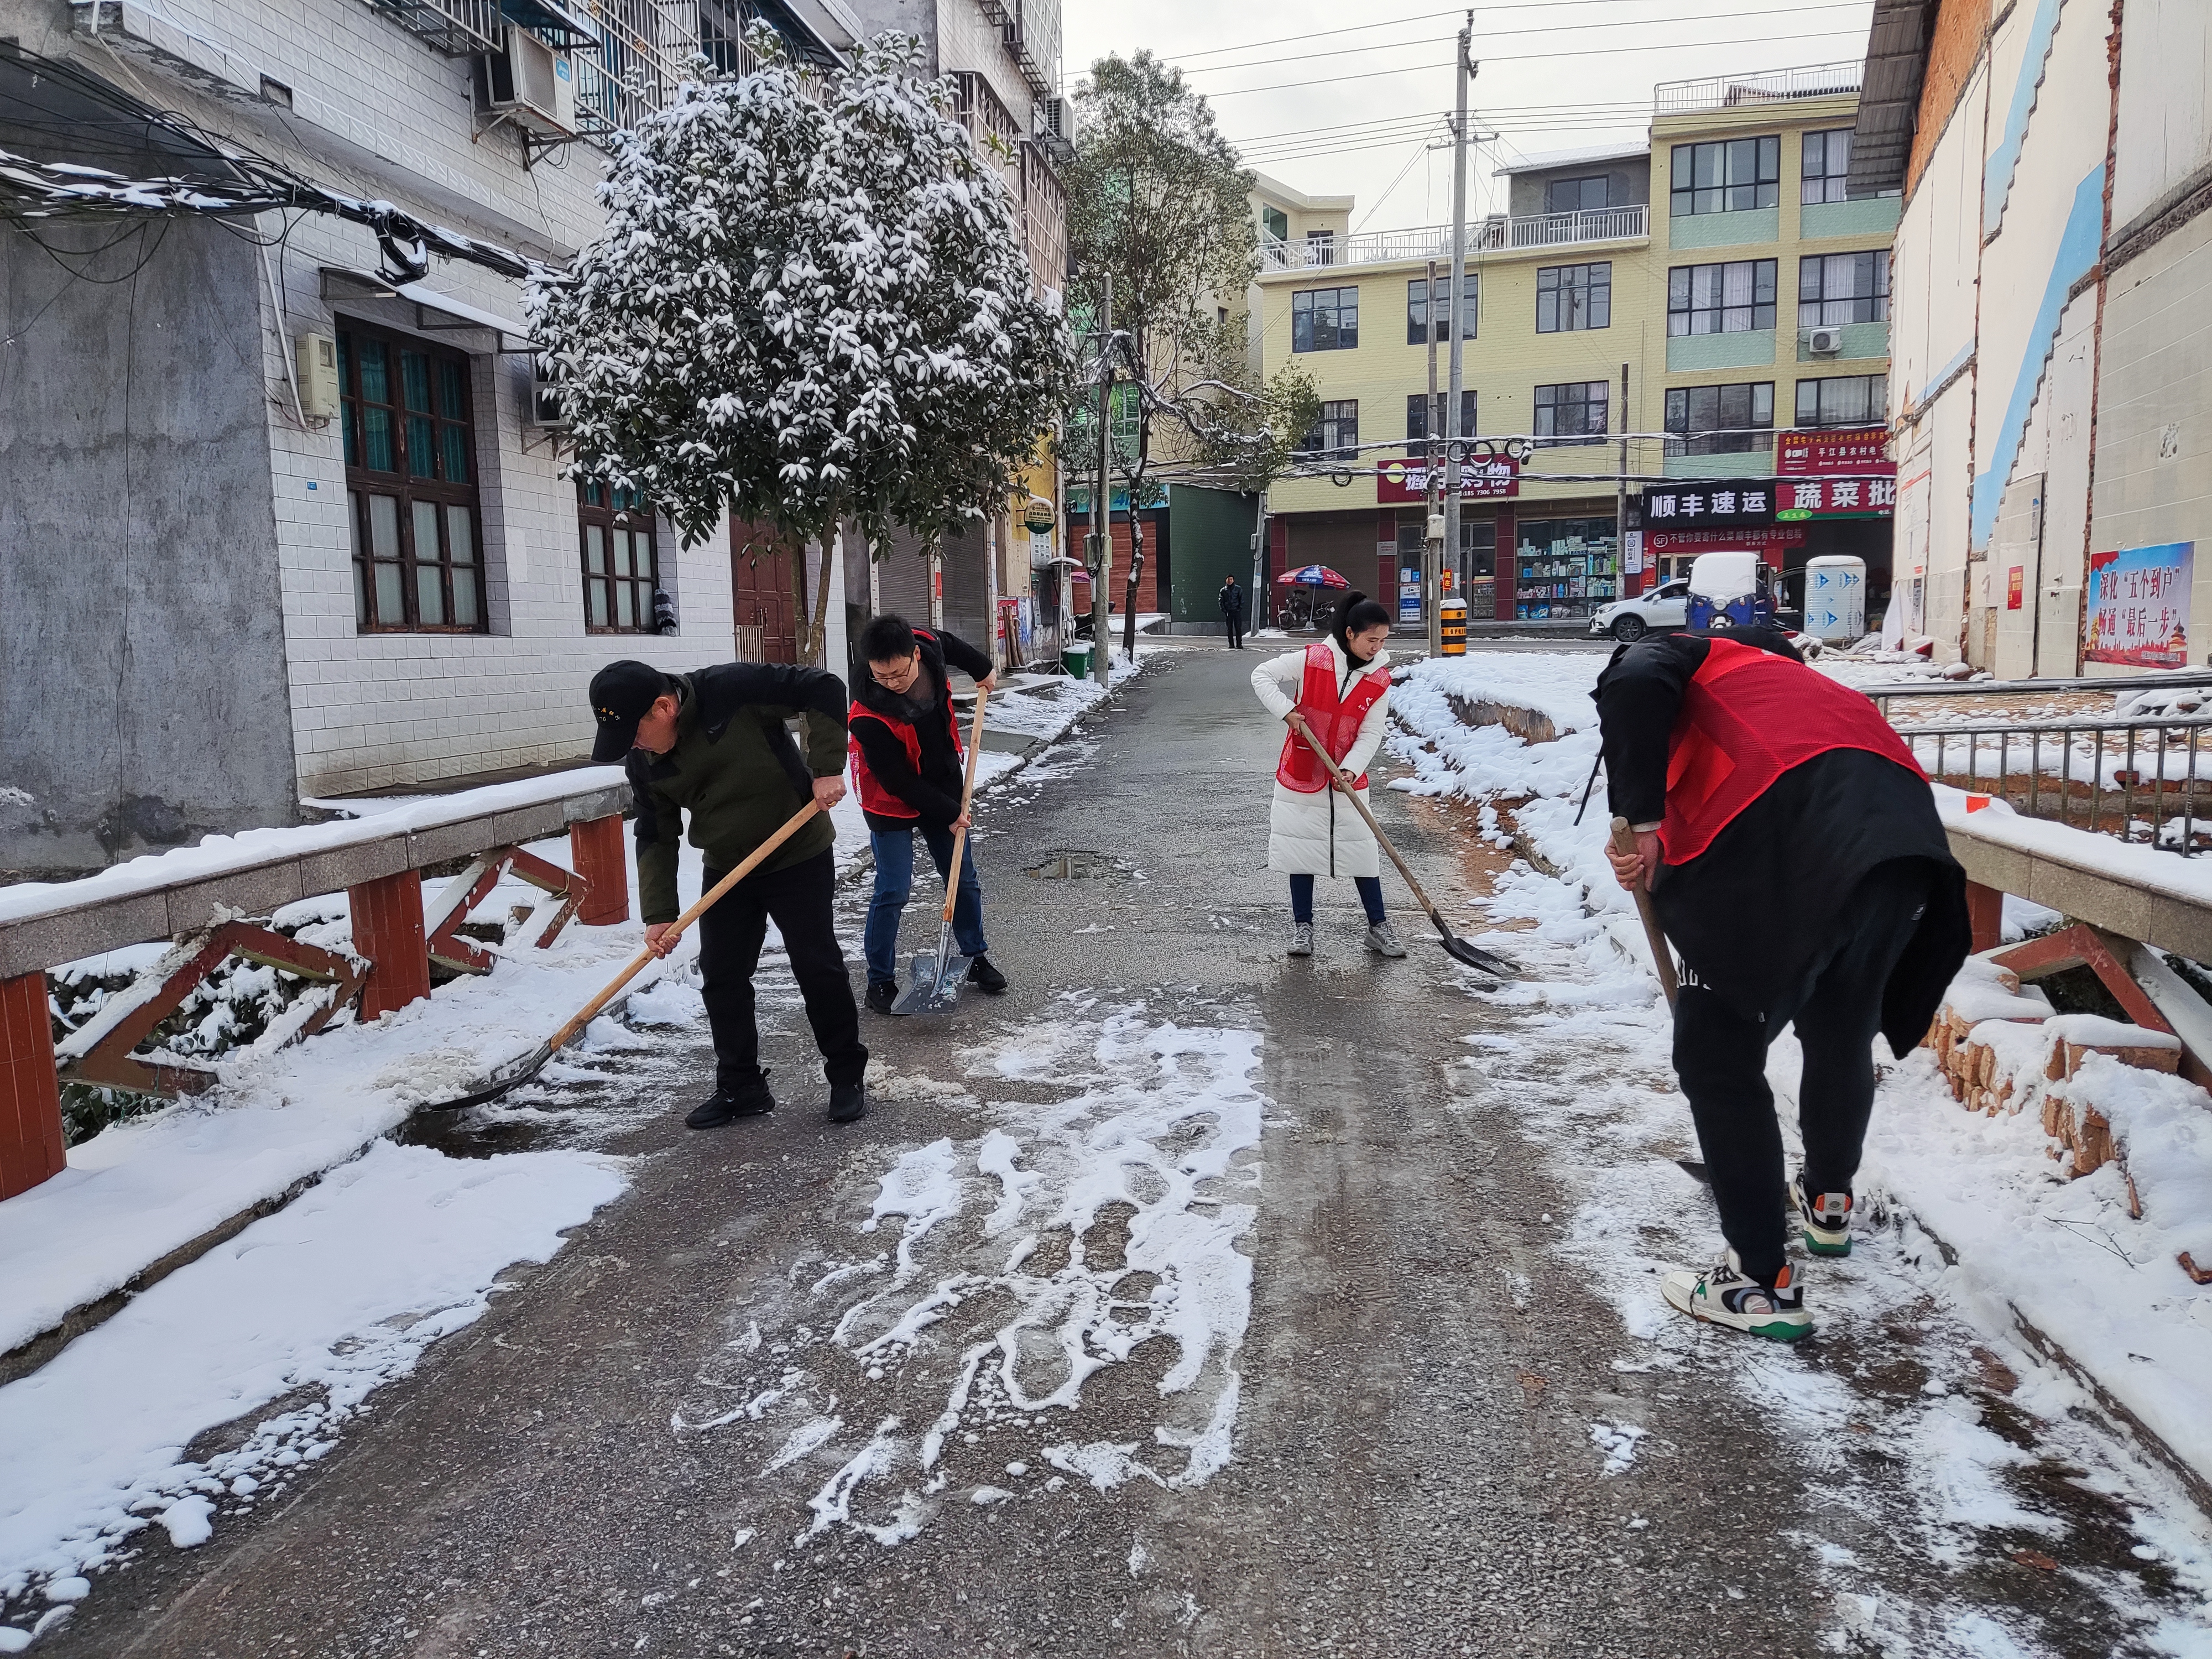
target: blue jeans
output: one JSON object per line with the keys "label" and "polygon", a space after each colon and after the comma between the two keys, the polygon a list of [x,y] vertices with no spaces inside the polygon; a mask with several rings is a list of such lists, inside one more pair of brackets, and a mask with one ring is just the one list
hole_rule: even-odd
{"label": "blue jeans", "polygon": [[[1299,923],[1310,923],[1313,921],[1316,878],[1310,874],[1293,874],[1289,877],[1293,921]],[[1379,878],[1354,878],[1355,885],[1370,924],[1380,924],[1387,917]]]}
{"label": "blue jeans", "polygon": [[[890,981],[896,977],[896,952],[900,920],[912,890],[915,830],[871,830],[871,841],[875,869],[873,892],[864,931],[864,951],[870,982]],[[960,953],[972,957],[985,955],[988,950],[981,924],[981,896],[972,841],[963,854],[954,915],[954,939]],[[950,865],[955,835],[950,829],[916,826],[926,840],[941,879]]]}

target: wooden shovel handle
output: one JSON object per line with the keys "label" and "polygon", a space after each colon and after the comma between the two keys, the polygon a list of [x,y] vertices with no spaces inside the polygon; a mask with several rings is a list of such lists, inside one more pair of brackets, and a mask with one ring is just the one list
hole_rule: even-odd
{"label": "wooden shovel handle", "polygon": [[[1679,981],[1669,945],[1658,922],[1646,885],[1640,876],[1632,890],[1656,971],[1670,1009],[1676,1006],[1679,994]],[[1614,852],[1625,857],[1637,854],[1636,834],[1626,817],[1614,817],[1611,823],[1611,844]]]}
{"label": "wooden shovel handle", "polygon": [[1334,787],[1342,793],[1361,816],[1376,841],[1393,862],[1423,909],[1435,925],[1449,933],[1437,909],[1401,856],[1385,836],[1370,810],[1359,798],[1354,786],[1311,731],[1303,716],[1293,714],[1291,723],[1327,769]]}
{"label": "wooden shovel handle", "polygon": [[[811,799],[679,916],[662,937],[664,945],[671,944],[692,926],[698,917],[758,867],[762,862],[822,810],[818,803]],[[658,954],[649,947],[641,951],[622,973],[555,1034],[549,1046],[556,1053],[574,1039]]]}
{"label": "wooden shovel handle", "polygon": [[[972,802],[983,730],[985,708],[988,695],[988,688],[979,683],[964,775],[962,812],[965,817]],[[950,924],[953,917],[967,833],[964,829],[957,832],[954,851],[946,878],[946,888],[942,913],[942,922]]]}

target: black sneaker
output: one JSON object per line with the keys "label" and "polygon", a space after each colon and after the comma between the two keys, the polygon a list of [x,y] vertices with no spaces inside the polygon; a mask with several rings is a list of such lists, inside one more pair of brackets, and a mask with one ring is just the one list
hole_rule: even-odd
{"label": "black sneaker", "polygon": [[767,1115],[775,1109],[775,1103],[764,1078],[732,1089],[720,1089],[687,1115],[686,1124],[693,1129],[705,1129],[720,1127],[737,1118]]}
{"label": "black sneaker", "polygon": [[828,1116],[830,1122],[842,1124],[856,1121],[866,1116],[868,1108],[866,1091],[863,1081],[831,1085]]}
{"label": "black sneaker", "polygon": [[996,995],[1004,994],[1009,985],[1006,977],[994,966],[985,956],[978,956],[972,959],[966,978],[968,981],[987,994]]}
{"label": "black sneaker", "polygon": [[867,986],[865,1000],[868,1009],[880,1014],[891,1014],[899,990],[896,980],[871,980]]}

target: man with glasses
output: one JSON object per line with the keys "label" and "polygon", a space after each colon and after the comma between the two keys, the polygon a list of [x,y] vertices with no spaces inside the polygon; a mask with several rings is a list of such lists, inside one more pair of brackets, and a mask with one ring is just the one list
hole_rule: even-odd
{"label": "man with glasses", "polygon": [[[914,629],[901,617],[886,614],[872,618],[860,636],[868,676],[857,681],[848,721],[856,784],[871,836],[875,868],[874,888],[863,938],[868,975],[866,1005],[878,1013],[890,1013],[897,995],[896,951],[900,920],[911,893],[915,832],[921,830],[941,878],[949,871],[956,834],[970,827],[963,800],[964,759],[948,673],[952,668],[969,674],[984,691],[995,685],[994,665],[984,653],[948,632]],[[988,960],[981,927],[980,881],[971,843],[962,861],[953,918],[954,939],[960,953],[971,958],[967,980],[991,995],[1004,993],[1007,980]]]}

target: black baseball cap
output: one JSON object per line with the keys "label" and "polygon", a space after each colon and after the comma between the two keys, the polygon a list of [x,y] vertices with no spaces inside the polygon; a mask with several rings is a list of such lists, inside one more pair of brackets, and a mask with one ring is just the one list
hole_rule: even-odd
{"label": "black baseball cap", "polygon": [[608,665],[592,678],[588,694],[598,727],[592,758],[595,763],[608,763],[622,760],[635,745],[638,724],[658,698],[670,690],[668,678],[660,671],[641,662],[626,659]]}

